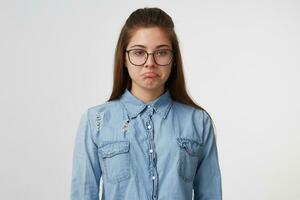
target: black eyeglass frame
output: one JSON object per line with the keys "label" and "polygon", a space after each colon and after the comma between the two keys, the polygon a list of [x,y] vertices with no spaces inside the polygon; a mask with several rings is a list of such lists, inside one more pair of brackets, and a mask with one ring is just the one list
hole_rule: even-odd
{"label": "black eyeglass frame", "polygon": [[[132,65],[139,66],[143,66],[147,61],[149,57],[149,55],[153,55],[154,61],[157,65],[162,66],[166,66],[170,64],[172,62],[175,55],[175,50],[167,49],[160,49],[156,50],[151,53],[148,52],[142,49],[128,49],[130,50],[125,50],[126,54],[127,52],[128,59]],[[137,65],[132,62],[129,55],[130,51],[134,51],[132,50],[141,50],[146,52],[147,56],[145,62],[143,64]],[[164,65],[162,65],[158,64],[156,60],[154,55],[152,54],[154,54],[158,51],[162,51],[160,50],[167,50],[172,52],[171,56],[172,54],[172,56],[169,63]]]}

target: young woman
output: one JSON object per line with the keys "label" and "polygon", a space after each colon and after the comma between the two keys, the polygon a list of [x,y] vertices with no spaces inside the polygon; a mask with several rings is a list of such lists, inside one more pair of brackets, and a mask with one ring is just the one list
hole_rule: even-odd
{"label": "young woman", "polygon": [[[222,200],[221,175],[218,160],[218,155],[212,119],[205,110],[192,101],[187,92],[185,86],[182,61],[178,42],[171,17],[159,8],[143,8],[135,11],[130,15],[121,31],[115,53],[113,90],[109,100],[104,103],[89,108],[82,114],[74,148],[71,193],[71,200],[98,200],[102,190],[102,199],[113,200],[117,199],[132,200],[192,200],[194,195],[195,200]],[[103,180],[103,187],[99,190],[99,185],[101,176]]]}

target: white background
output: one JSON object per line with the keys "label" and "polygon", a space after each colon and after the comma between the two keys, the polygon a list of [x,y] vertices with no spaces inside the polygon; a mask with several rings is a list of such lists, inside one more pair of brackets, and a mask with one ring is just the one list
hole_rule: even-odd
{"label": "white background", "polygon": [[213,117],[216,127],[216,133],[223,187],[223,199],[228,200],[300,200],[299,180],[300,176],[300,127],[299,123],[300,105],[300,60],[300,1],[283,0],[279,1],[256,0],[240,1],[166,1],[162,2],[136,1],[106,1],[86,0],[76,1],[54,0],[25,0],[5,1],[1,0],[0,7],[0,135],[0,199],[27,200],[65,200],[69,198],[72,154],[75,135],[80,116],[87,108],[102,103],[109,97],[112,87],[113,54],[121,28],[130,13],[139,8],[157,6],[167,12],[173,19],[182,52],[185,75],[189,92],[195,101],[205,108]]}

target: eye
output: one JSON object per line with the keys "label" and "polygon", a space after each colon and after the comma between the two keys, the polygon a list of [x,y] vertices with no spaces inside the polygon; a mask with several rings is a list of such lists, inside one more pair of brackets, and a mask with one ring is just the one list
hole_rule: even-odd
{"label": "eye", "polygon": [[155,53],[159,56],[163,56],[168,55],[169,51],[168,53],[168,50],[164,49],[160,50],[159,50]]}
{"label": "eye", "polygon": [[144,56],[145,55],[145,51],[143,50],[133,50],[133,54],[136,56]]}

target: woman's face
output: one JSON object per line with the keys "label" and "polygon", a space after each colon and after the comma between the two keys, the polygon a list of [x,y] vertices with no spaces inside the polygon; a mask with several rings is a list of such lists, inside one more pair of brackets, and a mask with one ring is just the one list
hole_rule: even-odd
{"label": "woman's face", "polygon": [[[147,61],[141,66],[134,66],[129,60],[128,55],[126,52],[125,59],[126,57],[125,64],[128,69],[129,75],[132,80],[132,86],[134,89],[153,90],[163,90],[165,82],[166,82],[170,74],[173,61],[169,64],[165,66],[161,66],[155,63],[153,55],[149,55]],[[154,52],[156,50],[162,50],[159,55],[163,56],[164,49],[172,50],[172,46],[164,31],[157,27],[153,27],[151,28],[141,28],[136,31],[133,35],[126,49],[126,50],[135,49],[140,50],[144,50],[150,53]],[[135,51],[131,55],[135,54],[138,61],[139,57],[143,60],[140,51]],[[157,59],[164,58],[161,57]]]}

